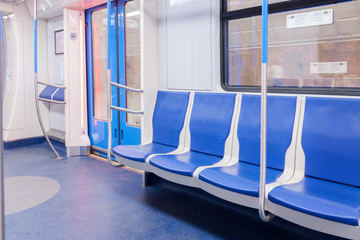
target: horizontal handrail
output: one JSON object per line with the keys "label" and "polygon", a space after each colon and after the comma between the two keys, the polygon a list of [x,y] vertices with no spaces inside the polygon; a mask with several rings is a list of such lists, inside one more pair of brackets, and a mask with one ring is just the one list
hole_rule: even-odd
{"label": "horizontal handrail", "polygon": [[113,106],[109,107],[114,110],[120,111],[133,114],[141,114],[145,113],[143,111],[139,111],[131,110],[115,106]]}
{"label": "horizontal handrail", "polygon": [[39,84],[53,87],[65,89],[67,88],[64,86],[55,85],[42,82],[38,81],[37,80],[37,84]]}
{"label": "horizontal handrail", "polygon": [[47,99],[41,98],[36,98],[40,101],[43,101],[52,103],[61,104],[66,104],[66,102],[64,101],[59,101]]}
{"label": "horizontal handrail", "polygon": [[143,93],[143,89],[138,89],[130,87],[120,84],[112,82],[111,81],[111,86],[117,87],[120,88],[134,92],[139,92]]}

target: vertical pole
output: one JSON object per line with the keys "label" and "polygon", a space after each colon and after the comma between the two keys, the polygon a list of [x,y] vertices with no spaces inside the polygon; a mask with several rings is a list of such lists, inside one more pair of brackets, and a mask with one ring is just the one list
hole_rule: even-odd
{"label": "vertical pole", "polygon": [[110,33],[111,27],[110,28],[111,22],[111,0],[107,0],[107,109],[108,129],[108,145],[107,154],[108,162],[112,164],[111,156],[112,138],[112,124],[111,126],[112,120],[112,112],[111,108],[112,102],[111,79],[111,70],[110,65],[111,67],[110,58],[110,37],[111,37]]}
{"label": "vertical pole", "polygon": [[262,5],[262,50],[261,87],[261,124],[260,163],[260,173],[259,196],[259,214],[261,219],[266,222],[272,218],[271,214],[267,216],[265,211],[266,171],[267,144],[267,90],[267,73],[268,51],[268,0],[263,0]]}
{"label": "vertical pole", "polygon": [[38,119],[43,133],[46,140],[55,154],[56,155],[56,159],[58,160],[62,159],[52,144],[47,134],[41,118],[38,96],[38,86],[37,57],[37,0],[34,0],[34,75],[35,95],[35,102]]}
{"label": "vertical pole", "polygon": [[[3,112],[2,108],[3,102],[3,90],[5,78],[5,69],[0,67],[4,72],[0,72],[0,240],[4,240],[5,238],[4,217],[4,173],[3,166],[4,168],[3,159],[3,130],[2,126],[3,126],[2,122],[3,116],[2,112]],[[2,40],[3,43],[2,19],[2,15],[0,11],[0,45]],[[4,54],[5,52],[4,45],[0,46],[1,52],[0,54]]]}
{"label": "vertical pole", "polygon": [[111,0],[107,0],[107,43],[108,41],[107,48],[107,103],[108,135],[108,141],[107,158],[109,163],[114,167],[121,167],[124,165],[120,164],[114,163],[111,158],[112,138],[112,111],[111,107],[112,105],[112,101],[111,70],[111,59],[110,61],[111,53],[110,43],[111,35]]}

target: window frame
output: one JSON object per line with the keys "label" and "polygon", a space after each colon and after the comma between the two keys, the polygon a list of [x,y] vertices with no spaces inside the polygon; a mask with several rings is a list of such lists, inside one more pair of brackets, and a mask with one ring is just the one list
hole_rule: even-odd
{"label": "window frame", "polygon": [[[261,88],[260,86],[232,86],[228,84],[228,21],[246,18],[257,16],[261,16],[262,12],[262,6],[251,7],[244,9],[229,11],[227,9],[228,0],[221,0],[220,27],[220,51],[221,57],[220,61],[221,67],[221,86],[225,91],[240,92],[260,92]],[[337,95],[360,96],[360,88],[326,88],[306,87],[302,88],[290,87],[268,87],[268,93],[287,93],[306,94]],[[269,4],[269,14],[279,13],[282,12],[314,7],[325,5],[335,4],[345,2],[352,1],[354,0],[313,0],[315,1],[307,0],[295,0],[291,1]]]}

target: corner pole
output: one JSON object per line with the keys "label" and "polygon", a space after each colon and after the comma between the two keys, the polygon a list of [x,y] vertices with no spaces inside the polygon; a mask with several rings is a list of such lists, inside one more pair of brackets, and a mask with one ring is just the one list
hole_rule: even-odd
{"label": "corner pole", "polygon": [[265,222],[270,221],[273,216],[272,214],[266,215],[265,210],[266,179],[267,143],[267,73],[268,51],[268,0],[263,0],[262,3],[262,52],[261,85],[261,124],[260,163],[260,172],[259,195],[259,215],[261,219]]}
{"label": "corner pole", "polygon": [[[5,239],[4,210],[4,173],[3,166],[4,168],[3,159],[3,126],[2,122],[3,118],[3,92],[5,77],[5,68],[1,68],[4,72],[0,72],[0,240],[4,240]],[[3,39],[3,32],[2,19],[2,15],[0,11],[0,44]],[[0,45],[0,50],[1,49],[4,55],[6,49],[2,49]]]}

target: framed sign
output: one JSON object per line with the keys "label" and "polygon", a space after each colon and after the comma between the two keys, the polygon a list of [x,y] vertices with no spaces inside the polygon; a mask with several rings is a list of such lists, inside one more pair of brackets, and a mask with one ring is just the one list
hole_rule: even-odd
{"label": "framed sign", "polygon": [[59,30],[54,32],[55,46],[55,55],[65,54],[64,53],[64,30]]}

